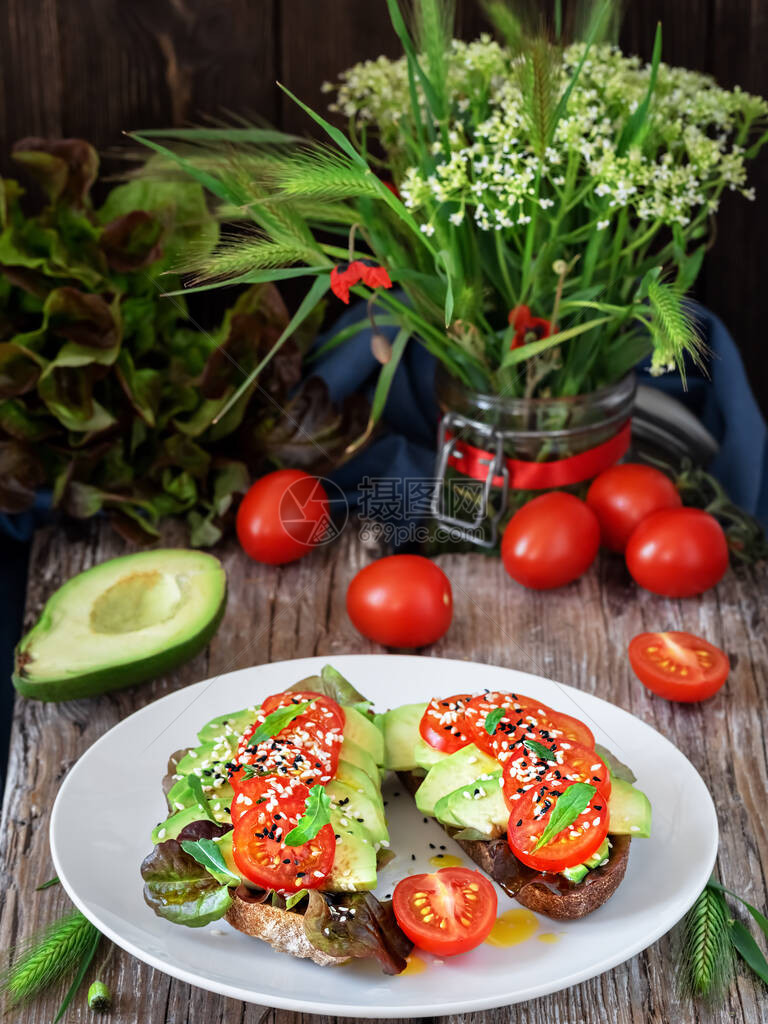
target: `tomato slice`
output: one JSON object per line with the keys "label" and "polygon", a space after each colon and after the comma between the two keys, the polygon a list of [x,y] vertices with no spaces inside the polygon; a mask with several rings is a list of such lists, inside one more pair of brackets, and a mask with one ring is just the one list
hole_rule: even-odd
{"label": "tomato slice", "polygon": [[314,839],[295,847],[285,845],[284,839],[304,813],[309,792],[307,787],[295,786],[290,797],[269,793],[264,803],[256,804],[237,820],[233,833],[233,855],[236,866],[243,876],[260,887],[287,893],[295,892],[303,888],[318,888],[330,874],[334,860],[336,841],[332,825],[324,825]]}
{"label": "tomato slice", "polygon": [[571,825],[562,830],[549,843],[537,850],[533,850],[547,825],[557,801],[568,788],[560,783],[544,782],[531,789],[521,797],[516,810],[511,811],[508,829],[508,841],[513,854],[523,863],[537,871],[558,872],[581,863],[598,849],[607,835],[609,820],[607,800],[598,789],[589,804]]}
{"label": "tomato slice", "polygon": [[503,792],[507,805],[513,813],[517,810],[517,802],[532,788],[540,783],[583,782],[596,786],[608,799],[611,789],[610,772],[601,758],[590,748],[568,741],[560,743],[545,743],[540,739],[541,744],[551,749],[551,757],[545,759],[537,756],[521,742],[510,751],[503,763]]}
{"label": "tomato slice", "polygon": [[[238,763],[261,765],[265,771],[273,771],[282,775],[296,775],[309,785],[315,782],[328,782],[336,774],[343,736],[344,716],[342,709],[335,701],[312,692],[276,694],[268,698],[259,710],[255,722],[244,732],[239,744]],[[277,735],[262,742],[254,749],[249,744],[252,736],[269,715],[280,708],[311,700],[310,706],[284,727]],[[289,761],[278,756],[284,751]],[[296,751],[300,751],[302,756],[296,759]]]}
{"label": "tomato slice", "polygon": [[421,737],[433,748],[449,754],[454,752],[469,744],[471,740],[465,731],[464,712],[466,706],[472,698],[470,694],[461,694],[443,699],[434,698],[430,701],[424,714],[421,719],[419,729]]}
{"label": "tomato slice", "polygon": [[312,701],[311,707],[306,712],[323,721],[329,726],[334,725],[343,730],[345,721],[344,713],[340,705],[333,699],[311,691],[290,692],[286,691],[266,697],[260,709],[264,716],[268,715],[282,707]]}
{"label": "tomato slice", "polygon": [[282,777],[293,777],[309,786],[330,781],[335,773],[331,756],[326,752],[305,750],[280,736],[266,740],[251,749],[245,745],[237,758],[236,765],[229,771],[231,781],[242,765],[251,765],[263,774],[272,774]]}
{"label": "tomato slice", "polygon": [[[539,726],[548,715],[555,714],[547,706],[528,697],[516,694],[496,691],[490,691],[470,699],[465,709],[465,721],[467,730],[473,742],[481,749],[493,756],[503,759],[506,751],[526,735],[531,728]],[[502,707],[505,713],[496,724],[493,734],[489,734],[485,724],[488,715]]]}
{"label": "tomato slice", "polygon": [[406,935],[421,949],[441,956],[458,954],[472,949],[484,942],[495,922],[497,910],[497,896],[492,884],[479,872],[464,867],[449,867],[430,874],[419,874],[406,877],[396,885],[393,895],[393,908],[398,924]]}
{"label": "tomato slice", "polygon": [[551,736],[556,741],[569,741],[593,749],[595,745],[594,735],[584,722],[570,715],[552,710],[546,724]]}
{"label": "tomato slice", "polygon": [[682,702],[693,702],[709,698],[722,687],[730,671],[730,665],[726,655],[722,650],[705,640],[687,632],[670,631],[639,634],[631,640],[628,651],[630,663],[636,675],[647,688],[666,699]]}
{"label": "tomato slice", "polygon": [[229,777],[235,793],[230,809],[233,824],[255,806],[262,803],[271,796],[283,799],[303,793],[306,786],[298,778],[273,775],[252,775],[246,778],[241,767]]}

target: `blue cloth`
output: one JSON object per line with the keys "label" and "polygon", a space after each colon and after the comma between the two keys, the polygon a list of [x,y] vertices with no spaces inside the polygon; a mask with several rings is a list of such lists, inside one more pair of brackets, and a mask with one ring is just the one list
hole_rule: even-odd
{"label": "blue cloth", "polygon": [[[693,365],[688,368],[686,391],[676,373],[652,378],[644,365],[637,368],[640,380],[678,398],[702,421],[721,446],[708,469],[722,484],[732,500],[768,527],[768,436],[765,423],[748,382],[742,359],[732,338],[720,319],[699,305],[694,310],[710,352],[709,377]],[[419,343],[410,343],[395,374],[383,417],[385,432],[355,458],[332,475],[354,507],[360,502],[358,483],[363,477],[430,477],[433,473],[438,410],[434,389],[434,359]],[[312,370],[324,379],[335,402],[360,392],[372,395],[380,365],[370,351],[371,328],[365,328],[343,345],[319,358]],[[319,345],[364,316],[363,306],[351,307],[325,336],[319,340]],[[383,327],[379,330],[392,341],[397,329],[393,327]]]}

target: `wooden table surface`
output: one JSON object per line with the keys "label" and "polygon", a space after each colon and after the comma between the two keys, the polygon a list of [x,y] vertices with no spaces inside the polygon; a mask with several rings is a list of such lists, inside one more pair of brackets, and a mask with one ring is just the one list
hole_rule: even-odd
{"label": "wooden table surface", "polygon": [[[638,590],[630,583],[620,559],[604,557],[583,579],[557,592],[539,593],[523,590],[506,577],[499,562],[478,554],[444,555],[438,560],[453,582],[456,618],[448,635],[425,654],[468,659],[539,673],[596,694],[627,709],[663,733],[689,757],[714,794],[722,833],[718,869],[722,882],[764,909],[768,903],[764,865],[768,865],[767,769],[764,714],[768,685],[768,567],[730,574],[715,590],[699,599],[672,602]],[[1,885],[0,948],[6,949],[64,911],[69,903],[59,886],[37,894],[33,889],[53,874],[48,842],[49,813],[60,782],[81,754],[109,728],[140,707],[191,682],[242,667],[289,658],[381,650],[356,634],[345,613],[344,598],[348,581],[372,556],[351,524],[337,542],[288,567],[274,569],[245,561],[233,541],[217,550],[229,574],[229,601],[225,618],[209,649],[175,672],[155,682],[99,698],[56,705],[17,699],[0,836]],[[668,935],[624,965],[569,990],[527,1004],[445,1019],[470,1024],[580,1024],[584,1022],[768,1022],[768,991],[741,967],[723,1005],[699,1008],[677,998],[673,982],[674,940]],[[90,974],[107,980],[117,999],[109,1024],[298,1024],[328,1020],[231,1001],[169,978],[105,943]],[[631,674],[625,653],[628,640],[639,631],[682,628],[706,637],[728,651],[733,669],[725,689],[703,706],[674,705],[649,695]],[[105,524],[92,523],[83,527],[46,529],[36,536],[31,557],[25,624],[30,627],[50,593],[73,574],[126,550]],[[59,990],[10,1016],[14,1024],[50,1024],[63,992]],[[81,992],[64,1019],[93,1022]]]}

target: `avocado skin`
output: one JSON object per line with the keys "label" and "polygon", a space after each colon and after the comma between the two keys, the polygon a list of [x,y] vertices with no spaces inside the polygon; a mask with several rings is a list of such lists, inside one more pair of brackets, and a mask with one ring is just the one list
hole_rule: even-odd
{"label": "avocado skin", "polygon": [[202,631],[172,647],[135,662],[104,668],[98,668],[69,679],[59,677],[33,682],[24,676],[19,663],[26,636],[18,644],[14,653],[14,667],[12,682],[17,692],[24,697],[49,702],[86,698],[96,696],[155,678],[189,660],[205,648],[217,631],[226,609],[227,591],[226,586],[220,605],[215,615]]}

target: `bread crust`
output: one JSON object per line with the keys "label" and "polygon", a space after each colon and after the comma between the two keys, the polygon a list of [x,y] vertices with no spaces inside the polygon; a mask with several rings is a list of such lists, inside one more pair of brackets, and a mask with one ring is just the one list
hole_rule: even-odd
{"label": "bread crust", "polygon": [[[623,880],[628,862],[631,838],[623,835],[610,835],[611,848],[606,865],[590,870],[583,882],[572,884],[556,875],[545,877],[522,864],[513,855],[505,837],[488,840],[455,840],[477,865],[516,900],[533,911],[558,920],[571,920],[580,918],[594,911],[611,897]],[[398,774],[411,793],[415,793],[424,777],[412,772]],[[454,838],[457,831],[449,826],[442,826],[447,833]]]}
{"label": "bread crust", "polygon": [[302,914],[274,907],[265,902],[255,902],[244,899],[235,892],[231,906],[226,915],[226,920],[236,929],[252,937],[260,939],[268,943],[277,951],[288,953],[300,958],[308,958],[320,966],[335,966],[347,963],[352,959],[348,957],[334,957],[314,947],[305,934]]}

